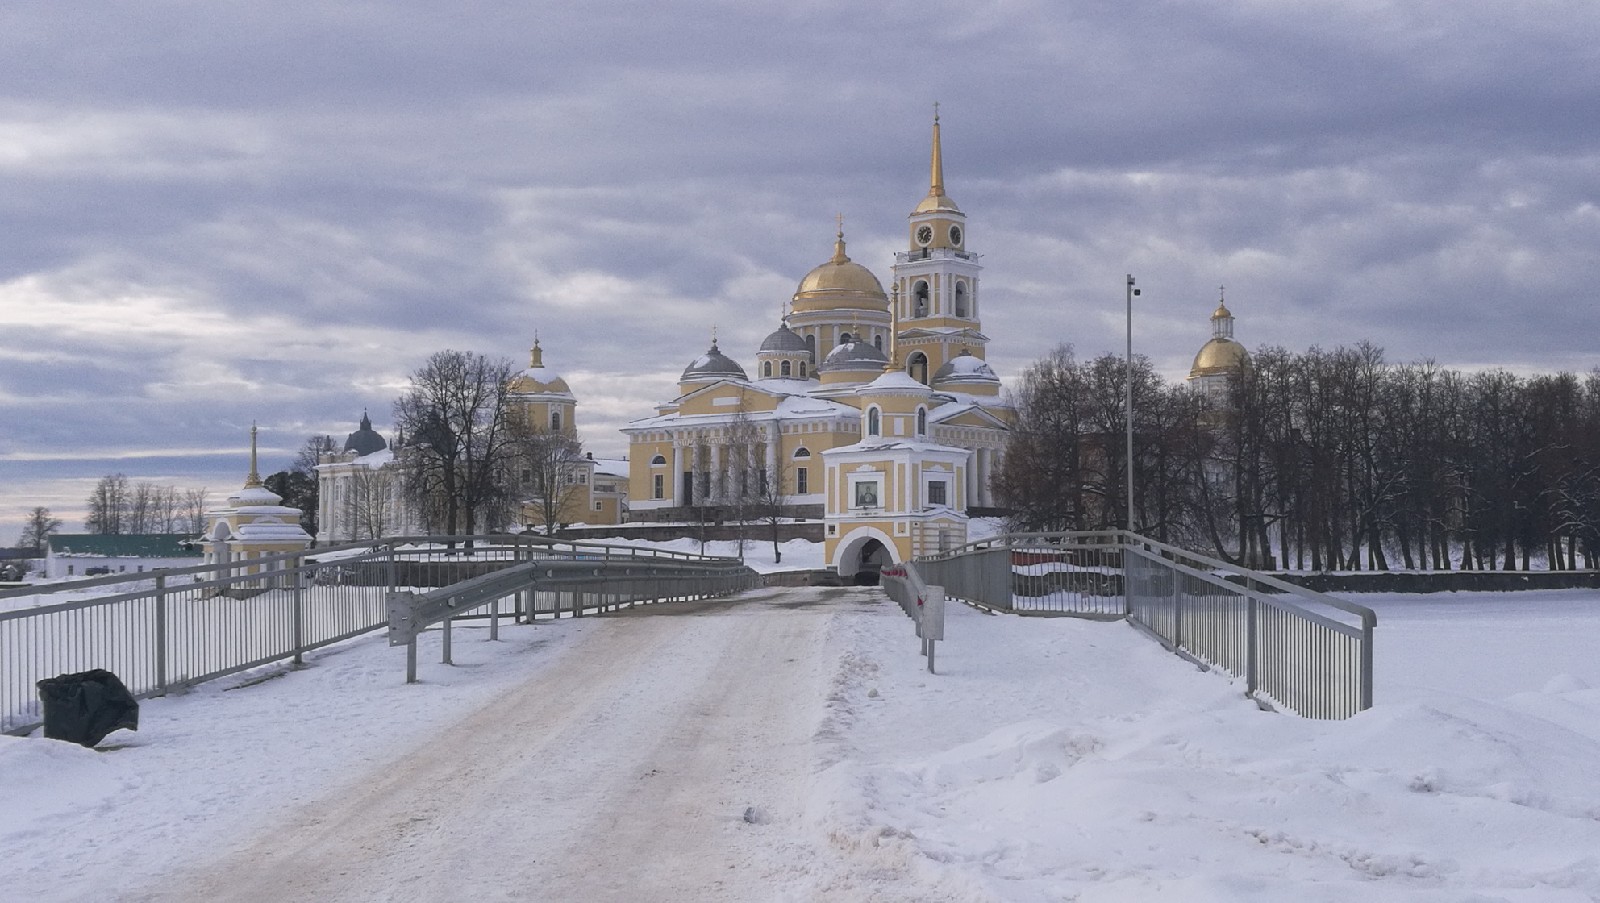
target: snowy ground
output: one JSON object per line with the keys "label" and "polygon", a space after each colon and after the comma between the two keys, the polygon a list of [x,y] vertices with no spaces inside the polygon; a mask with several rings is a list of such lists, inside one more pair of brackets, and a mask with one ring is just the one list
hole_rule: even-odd
{"label": "snowy ground", "polygon": [[[746,565],[760,573],[780,571],[820,569],[826,567],[823,554],[823,544],[802,539],[794,539],[778,544],[777,551],[781,553],[781,562],[775,559],[773,542],[753,539],[744,543],[743,558]],[[736,558],[740,556],[739,543],[733,540],[714,540],[705,542],[703,551],[699,541],[691,538],[653,541],[621,536],[606,538],[597,538],[589,541],[612,544],[619,544],[679,552]]]}
{"label": "snowy ground", "polygon": [[991,616],[953,606],[937,675],[926,674],[908,621],[873,589],[759,591],[672,615],[666,605],[619,617],[506,628],[498,644],[466,630],[451,669],[425,643],[421,685],[402,684],[403,652],[367,638],[316,656],[302,671],[272,670],[144,704],[141,732],[114,734],[97,753],[45,740],[0,738],[0,896],[19,900],[317,899],[1004,900],[1586,901],[1600,899],[1600,688],[1600,599],[1588,592],[1361,597],[1379,611],[1377,708],[1345,723],[1310,722],[1259,711],[1221,676],[1197,672],[1123,624]]}

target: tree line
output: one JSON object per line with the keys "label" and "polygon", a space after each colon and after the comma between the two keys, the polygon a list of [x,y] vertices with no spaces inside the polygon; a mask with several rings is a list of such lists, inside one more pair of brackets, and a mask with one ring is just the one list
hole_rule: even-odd
{"label": "tree line", "polygon": [[203,529],[207,492],[205,488],[185,488],[148,481],[132,481],[123,473],[103,475],[87,498],[87,513],[84,525],[86,533],[115,534],[198,533]]}
{"label": "tree line", "polygon": [[[1228,560],[1254,566],[1318,570],[1593,568],[1600,548],[1600,372],[1521,376],[1499,369],[1471,373],[1443,368],[1432,362],[1390,364],[1375,344],[1294,353],[1278,347],[1261,348],[1220,399],[1160,380],[1145,359],[1134,360],[1135,530],[1159,539],[1211,551]],[[1026,370],[1016,393],[1018,420],[993,487],[1022,530],[1115,529],[1124,525],[1124,359],[1110,354],[1082,363],[1064,346]]]}

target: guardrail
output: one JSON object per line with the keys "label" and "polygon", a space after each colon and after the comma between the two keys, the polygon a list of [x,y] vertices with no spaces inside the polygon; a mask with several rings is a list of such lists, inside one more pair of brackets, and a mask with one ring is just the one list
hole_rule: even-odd
{"label": "guardrail", "polygon": [[407,684],[417,681],[417,636],[429,626],[442,624],[442,663],[452,663],[452,621],[475,611],[489,609],[491,641],[498,637],[499,603],[510,596],[518,600],[517,614],[534,619],[541,594],[549,600],[552,614],[558,616],[563,597],[570,601],[570,613],[576,618],[588,610],[604,611],[644,602],[687,601],[732,594],[761,585],[759,574],[731,559],[716,558],[697,561],[541,560],[519,564],[427,593],[395,591],[387,599],[389,645],[407,645]]}
{"label": "guardrail", "polygon": [[1373,635],[1377,619],[1371,609],[1124,531],[1006,534],[914,562],[923,579],[944,585],[947,595],[993,611],[1126,619],[1180,655],[1244,680],[1248,694],[1279,709],[1310,718],[1341,719],[1371,707],[1373,698]]}
{"label": "guardrail", "polygon": [[942,586],[924,584],[914,564],[887,567],[880,571],[880,585],[891,598],[899,604],[905,614],[914,621],[916,635],[921,639],[921,654],[925,656],[929,673],[935,673],[935,643],[944,638],[945,612],[945,590]]}
{"label": "guardrail", "polygon": [[[95,668],[113,670],[136,697],[145,698],[287,658],[301,663],[305,652],[387,626],[387,594],[400,589],[426,590],[450,585],[525,562],[552,560],[643,563],[725,561],[681,553],[523,535],[512,536],[414,536],[355,543],[241,561],[125,574],[0,591],[0,733],[26,733],[42,720],[34,684],[43,678]],[[562,599],[554,593],[529,593],[517,614],[523,618],[560,616]]]}

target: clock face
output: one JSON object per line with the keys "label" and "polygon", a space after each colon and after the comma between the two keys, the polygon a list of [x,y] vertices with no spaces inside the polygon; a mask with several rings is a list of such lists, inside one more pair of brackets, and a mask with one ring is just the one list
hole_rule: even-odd
{"label": "clock face", "polygon": [[919,245],[925,246],[929,244],[933,237],[933,230],[930,225],[924,224],[918,227],[916,231],[916,239]]}
{"label": "clock face", "polygon": [[961,227],[958,225],[951,225],[949,229],[949,238],[952,245],[958,248],[962,245],[963,236]]}

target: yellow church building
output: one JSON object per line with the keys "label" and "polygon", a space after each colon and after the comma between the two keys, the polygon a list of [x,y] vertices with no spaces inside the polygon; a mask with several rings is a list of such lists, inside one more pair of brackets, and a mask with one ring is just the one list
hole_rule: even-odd
{"label": "yellow church building", "polygon": [[787,515],[823,519],[826,561],[843,576],[965,542],[970,512],[994,506],[988,483],[1003,450],[1011,411],[1001,396],[1001,383],[985,360],[979,255],[969,250],[966,216],[945,191],[939,119],[933,123],[929,190],[908,215],[907,249],[895,254],[888,293],[870,269],[849,258],[841,225],[831,257],[807,273],[793,293],[781,323],[756,349],[754,375],[720,349],[716,340],[683,370],[675,397],[622,429],[630,439],[628,496],[632,520],[689,521],[722,516],[754,499],[780,505]]}

